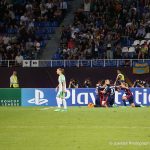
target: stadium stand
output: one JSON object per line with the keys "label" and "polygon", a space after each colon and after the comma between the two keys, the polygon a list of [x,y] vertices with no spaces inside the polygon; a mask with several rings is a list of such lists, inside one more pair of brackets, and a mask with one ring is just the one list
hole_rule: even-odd
{"label": "stadium stand", "polygon": [[60,45],[56,53],[53,57],[54,60],[63,59],[73,60],[81,59],[79,60],[90,59],[146,59],[150,58],[150,19],[149,21],[150,15],[150,1],[138,0],[125,0],[121,1],[115,0],[84,0],[83,5],[78,9],[74,15],[74,22],[67,26],[63,26],[62,29],[61,37],[60,41]]}
{"label": "stadium stand", "polygon": [[45,48],[46,45],[51,36],[55,31],[55,28],[59,26],[60,23],[63,19],[66,13],[67,9],[67,1],[61,0],[14,0],[10,1],[6,0],[1,0],[0,3],[0,60],[13,60],[20,61],[23,59],[38,59],[41,53],[43,48]]}

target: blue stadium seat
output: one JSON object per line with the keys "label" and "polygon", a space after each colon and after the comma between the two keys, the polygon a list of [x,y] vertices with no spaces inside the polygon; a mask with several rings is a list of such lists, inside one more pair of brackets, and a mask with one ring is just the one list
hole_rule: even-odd
{"label": "blue stadium seat", "polygon": [[51,26],[54,27],[58,27],[59,25],[58,21],[53,21],[55,22],[52,22]]}
{"label": "blue stadium seat", "polygon": [[40,42],[41,46],[41,48],[45,48],[46,44],[46,42],[44,40]]}
{"label": "blue stadium seat", "polygon": [[7,31],[7,34],[15,34],[19,31],[16,29],[7,29],[6,33]]}

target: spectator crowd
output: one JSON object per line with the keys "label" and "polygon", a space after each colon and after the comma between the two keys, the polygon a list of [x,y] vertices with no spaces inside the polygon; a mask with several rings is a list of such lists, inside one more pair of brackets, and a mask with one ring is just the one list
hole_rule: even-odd
{"label": "spectator crowd", "polygon": [[9,0],[1,0],[0,3],[0,60],[16,60],[19,64],[24,59],[37,59],[39,55],[40,53],[41,55],[41,48],[44,48],[47,42],[50,38],[50,33],[51,35],[54,31],[54,27],[58,26],[60,21],[61,20],[62,20],[67,10],[67,2],[63,0]]}
{"label": "spectator crowd", "polygon": [[67,26],[62,26],[62,29],[60,42],[60,46],[54,56],[54,59],[66,59],[70,60],[93,59],[139,59],[150,59],[150,0],[84,0],[82,7],[77,10],[74,15],[74,19],[73,23]]}
{"label": "spectator crowd", "polygon": [[[53,59],[81,60],[88,59],[148,59],[150,58],[150,0],[83,0],[83,5],[75,13],[73,23],[66,26],[62,26],[60,45]],[[20,64],[23,59],[38,59],[41,54],[42,50],[46,46],[47,42],[51,37],[51,35],[64,17],[68,9],[68,0],[1,0],[0,3],[0,60],[16,60]]]}

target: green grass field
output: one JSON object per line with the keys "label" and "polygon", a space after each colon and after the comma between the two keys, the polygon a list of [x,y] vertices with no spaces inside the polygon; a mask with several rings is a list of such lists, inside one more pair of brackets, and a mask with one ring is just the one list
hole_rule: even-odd
{"label": "green grass field", "polygon": [[150,150],[150,108],[116,108],[108,109],[98,108],[90,109],[86,107],[71,107],[68,112],[54,112],[54,107],[47,110],[42,110],[44,107],[0,107],[0,150],[79,150],[77,149],[84,150]]}

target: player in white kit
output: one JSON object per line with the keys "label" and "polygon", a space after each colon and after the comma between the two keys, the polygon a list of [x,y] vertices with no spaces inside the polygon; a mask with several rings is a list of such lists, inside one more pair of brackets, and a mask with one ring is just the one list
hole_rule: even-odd
{"label": "player in white kit", "polygon": [[[59,76],[58,79],[59,84],[58,85],[56,88],[58,92],[56,97],[58,108],[54,111],[67,111],[67,105],[65,97],[66,91],[66,80],[64,74],[64,69],[60,68],[58,68],[57,71],[56,71]],[[61,109],[61,106],[63,103],[64,109]]]}

